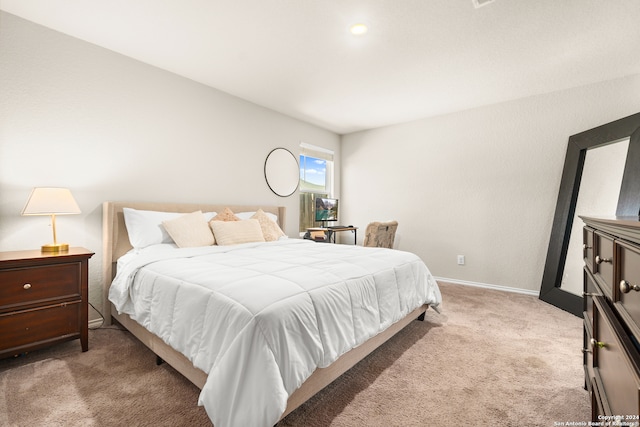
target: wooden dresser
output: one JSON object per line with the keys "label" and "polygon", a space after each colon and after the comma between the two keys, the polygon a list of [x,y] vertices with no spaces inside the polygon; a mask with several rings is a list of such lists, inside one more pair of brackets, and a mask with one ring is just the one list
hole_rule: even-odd
{"label": "wooden dresser", "polygon": [[67,340],[80,339],[82,351],[88,351],[88,260],[94,254],[83,248],[71,248],[68,252],[58,253],[43,253],[39,250],[0,252],[0,358],[12,356]]}
{"label": "wooden dresser", "polygon": [[637,217],[581,217],[585,224],[583,231],[584,266],[584,350],[585,384],[591,395],[592,421],[601,423],[608,416],[616,416],[621,425],[638,425],[640,410],[640,223]]}

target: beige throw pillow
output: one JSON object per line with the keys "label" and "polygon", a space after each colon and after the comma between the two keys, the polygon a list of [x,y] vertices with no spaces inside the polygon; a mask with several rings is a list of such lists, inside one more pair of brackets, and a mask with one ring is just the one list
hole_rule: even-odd
{"label": "beige throw pillow", "polygon": [[163,221],[162,224],[167,232],[171,237],[178,247],[183,248],[187,247],[208,246],[215,244],[214,236],[208,225],[205,217],[200,210],[192,213],[183,215],[174,219]]}
{"label": "beige throw pillow", "polygon": [[247,219],[249,220],[231,221],[210,221],[209,224],[214,235],[218,245],[231,245],[254,242],[264,242],[265,240],[259,222],[254,219]]}
{"label": "beige throw pillow", "polygon": [[228,207],[225,207],[223,211],[215,216],[209,221],[240,221],[241,219],[236,216]]}
{"label": "beige throw pillow", "polygon": [[275,241],[285,234],[275,222],[260,208],[251,218],[256,220],[259,222],[265,241]]}

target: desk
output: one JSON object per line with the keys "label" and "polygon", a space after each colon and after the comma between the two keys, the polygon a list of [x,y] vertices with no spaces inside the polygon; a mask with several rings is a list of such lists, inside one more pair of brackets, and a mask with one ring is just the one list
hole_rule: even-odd
{"label": "desk", "polygon": [[357,231],[358,227],[350,226],[343,227],[322,227],[308,228],[303,238],[313,240],[317,242],[324,242],[335,243],[336,239],[336,233],[341,232],[347,231],[351,231],[354,235],[354,245],[357,244]]}

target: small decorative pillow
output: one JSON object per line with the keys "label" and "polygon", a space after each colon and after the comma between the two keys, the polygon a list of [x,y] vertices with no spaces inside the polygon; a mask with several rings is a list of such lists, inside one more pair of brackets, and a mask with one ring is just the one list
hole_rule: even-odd
{"label": "small decorative pillow", "polygon": [[249,219],[247,220],[233,221],[210,221],[209,224],[212,230],[218,245],[231,245],[254,242],[265,242],[260,224],[256,219]]}
{"label": "small decorative pillow", "polygon": [[201,211],[197,211],[192,213],[183,215],[174,219],[163,221],[162,224],[169,235],[180,248],[190,247],[209,246],[215,243],[214,235],[209,227],[205,217]]}
{"label": "small decorative pillow", "polygon": [[224,212],[219,213],[214,217],[209,221],[240,221],[241,219],[236,216],[228,207],[225,207],[223,211]]}
{"label": "small decorative pillow", "polygon": [[260,208],[251,218],[256,220],[259,222],[265,241],[275,241],[285,234],[275,222]]}

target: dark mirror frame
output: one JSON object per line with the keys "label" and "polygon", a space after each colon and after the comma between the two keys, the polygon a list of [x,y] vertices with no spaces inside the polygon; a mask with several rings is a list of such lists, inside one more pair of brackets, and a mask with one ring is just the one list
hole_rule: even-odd
{"label": "dark mirror frame", "polygon": [[[571,136],[569,139],[549,244],[547,254],[539,298],[544,301],[580,317],[583,312],[583,298],[560,288],[580,185],[586,154],[588,150],[630,137],[629,145],[616,213],[617,216],[638,216],[640,207],[640,113],[629,116]],[[588,215],[598,213],[581,212],[580,214]]]}

